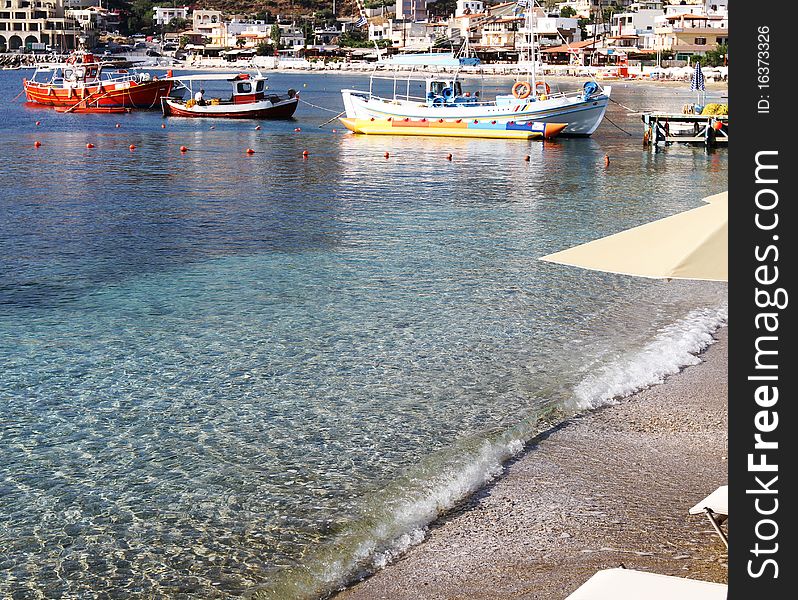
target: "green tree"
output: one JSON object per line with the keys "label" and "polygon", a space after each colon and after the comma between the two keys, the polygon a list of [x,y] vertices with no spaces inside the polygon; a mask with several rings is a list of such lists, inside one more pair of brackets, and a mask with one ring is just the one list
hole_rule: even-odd
{"label": "green tree", "polygon": [[281,35],[281,31],[279,25],[276,23],[272,25],[270,34],[270,38],[272,43],[276,48],[280,49]]}
{"label": "green tree", "polygon": [[190,27],[189,21],[186,19],[178,17],[174,17],[168,24],[163,27],[163,32],[177,32],[185,30]]}
{"label": "green tree", "polygon": [[151,0],[133,0],[129,9],[129,14],[127,22],[129,33],[135,33],[140,32],[144,33],[153,31],[153,26],[154,2]]}
{"label": "green tree", "polygon": [[570,18],[576,16],[576,12],[572,7],[568,6],[564,6],[561,10],[560,12],[560,16],[564,18]]}
{"label": "green tree", "polygon": [[261,42],[256,49],[256,54],[259,56],[270,56],[274,55],[275,48],[274,45],[266,42]]}
{"label": "green tree", "polygon": [[726,60],[728,57],[728,46],[724,44],[718,44],[715,48],[706,52],[702,64],[709,66],[722,66],[726,64]]}

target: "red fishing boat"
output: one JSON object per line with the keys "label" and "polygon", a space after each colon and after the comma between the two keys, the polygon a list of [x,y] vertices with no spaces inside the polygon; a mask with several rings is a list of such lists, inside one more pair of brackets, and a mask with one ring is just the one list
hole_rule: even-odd
{"label": "red fishing boat", "polygon": [[66,107],[71,111],[98,112],[104,108],[153,108],[158,106],[161,98],[169,95],[175,82],[167,71],[167,77],[160,79],[145,72],[133,72],[100,62],[91,52],[77,51],[63,63],[39,65],[31,78],[22,80],[27,101],[47,106]]}
{"label": "red fishing boat", "polygon": [[[268,119],[287,119],[293,116],[298,104],[298,93],[290,88],[285,96],[269,93],[265,84],[266,78],[259,73],[254,76],[247,73],[221,73],[217,74],[192,75],[179,77],[175,95],[181,91],[189,91],[189,97],[186,101],[175,97],[162,97],[161,103],[164,116],[219,118]],[[202,97],[198,103],[193,92],[193,83],[198,82],[221,81],[232,82],[232,93],[223,99],[218,97],[207,99]]]}

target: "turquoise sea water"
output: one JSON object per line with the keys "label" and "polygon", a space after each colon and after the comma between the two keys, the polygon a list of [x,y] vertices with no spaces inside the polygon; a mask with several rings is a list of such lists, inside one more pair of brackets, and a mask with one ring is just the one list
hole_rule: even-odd
{"label": "turquoise sea water", "polygon": [[[653,153],[642,148],[640,119],[611,104],[609,118],[592,138],[546,142],[356,137],[324,122],[342,109],[338,89],[364,84],[364,76],[273,74],[272,90],[295,87],[305,100],[332,112],[301,104],[294,121],[253,123],[162,120],[159,114],[60,115],[11,101],[20,90],[20,71],[0,75],[0,429],[0,596],[16,598],[225,598],[254,595],[273,598],[319,597],[384,563],[423,538],[425,524],[491,478],[549,419],[610,401],[688,365],[726,317],[726,285],[691,282],[658,282],[584,271],[537,261],[544,254],[701,204],[700,197],[726,189],[727,152],[675,146]],[[688,89],[619,85],[612,96],[629,107],[679,109],[693,98]]]}

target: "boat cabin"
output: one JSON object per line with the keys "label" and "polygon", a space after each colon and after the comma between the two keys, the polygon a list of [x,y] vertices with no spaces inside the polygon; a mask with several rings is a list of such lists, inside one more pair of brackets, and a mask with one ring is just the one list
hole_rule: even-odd
{"label": "boat cabin", "polygon": [[265,99],[265,78],[261,77],[252,77],[248,74],[244,73],[237,76],[233,81],[233,91],[231,101],[235,104],[247,104]]}
{"label": "boat cabin", "polygon": [[426,99],[427,105],[436,106],[460,106],[477,103],[479,99],[479,93],[477,92],[473,95],[468,92],[463,93],[461,82],[455,79],[436,79],[433,78],[425,80],[426,86]]}

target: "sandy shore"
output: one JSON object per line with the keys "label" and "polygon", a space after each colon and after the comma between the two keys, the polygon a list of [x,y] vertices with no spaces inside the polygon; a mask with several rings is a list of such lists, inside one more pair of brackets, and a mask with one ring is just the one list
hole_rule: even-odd
{"label": "sandy shore", "polygon": [[727,580],[727,556],[725,548],[705,518],[686,513],[693,504],[727,481],[727,328],[716,333],[718,341],[702,355],[703,361],[660,384],[630,397],[618,404],[568,421],[543,436],[507,468],[505,476],[466,502],[461,508],[432,526],[426,541],[389,567],[336,596],[336,600],[409,599],[563,599],[599,569],[619,566],[719,582]]}

